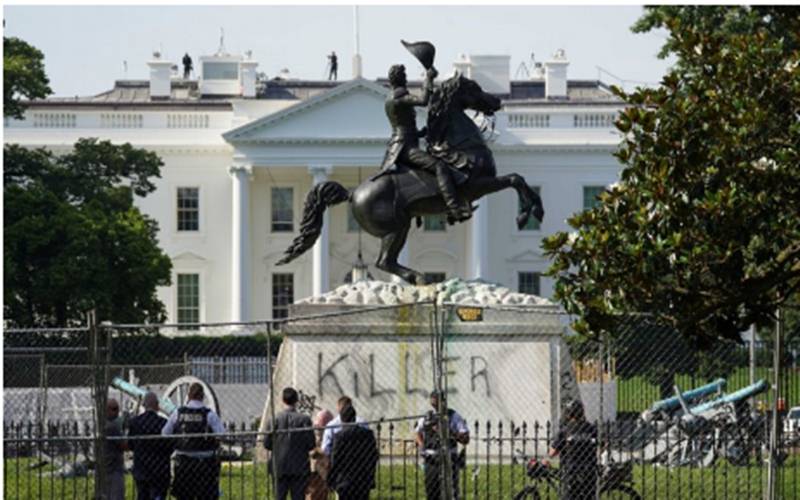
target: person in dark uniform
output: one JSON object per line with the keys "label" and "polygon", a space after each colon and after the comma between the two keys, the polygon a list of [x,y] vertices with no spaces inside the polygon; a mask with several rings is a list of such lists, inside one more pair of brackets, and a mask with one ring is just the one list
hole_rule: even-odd
{"label": "person in dark uniform", "polygon": [[[339,500],[367,500],[371,489],[375,488],[375,474],[379,456],[376,441],[373,431],[360,425],[351,425],[343,428],[333,439],[332,466],[328,480],[331,487],[337,492]],[[356,424],[356,412],[353,406],[348,406],[340,412],[341,423],[346,424]]]}
{"label": "person in dark uniform", "polygon": [[[269,422],[264,440],[264,447],[272,452],[272,471],[276,478],[276,500],[284,500],[290,492],[292,500],[303,500],[305,495],[305,489],[310,476],[310,469],[309,452],[315,447],[316,442],[310,417],[297,411],[298,394],[295,389],[288,387],[282,391],[282,399],[286,409],[275,416],[274,421]],[[297,431],[292,429],[305,429]]]}
{"label": "person in dark uniform", "polygon": [[143,401],[145,412],[129,420],[128,446],[133,452],[133,476],[136,482],[137,494],[137,500],[166,500],[171,477],[170,466],[170,458],[174,448],[172,439],[133,439],[137,436],[143,436],[160,435],[168,420],[158,414],[159,408],[158,396],[152,392],[146,392]]}
{"label": "person in dark uniform", "polygon": [[329,71],[328,80],[338,80],[338,58],[334,50],[328,57],[329,61]]}
{"label": "person in dark uniform", "polygon": [[193,63],[191,58],[188,53],[185,53],[182,60],[183,68],[184,69],[183,76],[184,79],[190,79],[190,74],[193,68]]}
{"label": "person in dark uniform", "polygon": [[549,451],[551,457],[560,456],[560,469],[561,499],[566,500],[592,500],[596,497],[597,475],[598,470],[596,453],[598,444],[596,427],[586,421],[583,406],[579,400],[573,400],[566,405],[565,412],[565,419]]}
{"label": "person in dark uniform", "polygon": [[187,404],[171,414],[162,431],[162,435],[208,434],[206,436],[178,438],[175,444],[175,475],[172,486],[172,493],[178,500],[201,499],[217,499],[219,495],[219,486],[220,464],[217,454],[219,440],[211,434],[225,434],[225,429],[218,415],[212,410],[204,405],[204,390],[202,384],[194,383],[189,387]]}
{"label": "person in dark uniform", "polygon": [[[416,429],[416,442],[424,461],[425,486],[426,498],[430,500],[439,500],[442,496],[441,451],[441,438],[438,427],[440,399],[443,403],[444,396],[435,391],[430,396],[431,410],[419,420]],[[447,448],[450,454],[453,494],[455,500],[459,500],[459,471],[464,465],[464,455],[458,453],[457,445],[460,443],[465,446],[469,443],[469,431],[467,423],[461,415],[452,408],[447,408],[447,415],[449,428]]]}
{"label": "person in dark uniform", "polygon": [[428,171],[436,176],[439,189],[446,205],[448,218],[456,223],[471,218],[470,204],[458,199],[451,166],[420,148],[419,139],[424,133],[417,130],[415,107],[423,107],[428,105],[433,85],[433,81],[439,73],[432,67],[426,71],[426,79],[421,97],[414,96],[408,91],[406,74],[404,65],[394,65],[390,68],[388,76],[392,91],[385,104],[385,111],[392,128],[392,135],[379,173],[372,177],[373,179],[396,170],[396,162],[402,162],[413,168]]}

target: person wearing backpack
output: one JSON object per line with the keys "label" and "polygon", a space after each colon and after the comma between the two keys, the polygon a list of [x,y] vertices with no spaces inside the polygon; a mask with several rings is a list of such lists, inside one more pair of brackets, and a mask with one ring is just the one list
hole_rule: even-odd
{"label": "person wearing backpack", "polygon": [[188,402],[172,413],[161,431],[164,436],[176,436],[175,449],[175,468],[171,494],[179,500],[212,499],[218,498],[219,492],[220,461],[218,456],[219,440],[215,435],[225,433],[226,431],[218,415],[204,404],[204,389],[200,383],[191,383],[188,392]]}
{"label": "person wearing backpack", "polygon": [[[445,395],[433,390],[430,396],[431,408],[424,417],[420,418],[416,427],[416,443],[424,460],[425,484],[426,498],[430,500],[440,500],[442,496],[442,469],[441,436],[438,424],[441,418],[440,411],[440,403],[446,407]],[[459,470],[465,466],[463,453],[459,454],[458,449],[459,443],[465,446],[469,443],[469,431],[466,421],[458,412],[451,408],[447,408],[446,417],[449,424],[448,442],[445,446],[450,457],[453,496],[454,500],[459,500]]]}

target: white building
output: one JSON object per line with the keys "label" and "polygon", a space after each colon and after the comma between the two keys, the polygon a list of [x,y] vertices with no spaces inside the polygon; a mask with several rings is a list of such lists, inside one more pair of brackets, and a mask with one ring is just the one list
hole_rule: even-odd
{"label": "white building", "polygon": [[[172,322],[220,322],[282,317],[291,301],[338,286],[348,278],[359,248],[359,234],[344,203],[329,210],[325,230],[314,250],[282,268],[274,265],[297,232],[305,194],[313,184],[331,178],[350,188],[373,173],[381,162],[390,131],[383,104],[388,91],[385,80],[371,81],[359,77],[338,82],[280,79],[257,81],[257,62],[248,57],[219,54],[199,58],[198,80],[184,80],[174,75],[173,62],[154,57],[149,64],[150,81],[117,81],[111,90],[92,97],[54,98],[30,103],[24,120],[6,120],[5,142],[65,152],[80,137],[97,137],[153,150],[165,161],[156,191],[137,204],[160,223],[159,241],[173,262],[173,285],[159,291]],[[620,139],[611,122],[623,105],[600,81],[567,80],[568,63],[562,52],[536,69],[532,79],[511,81],[509,56],[471,56],[454,63],[456,68],[505,100],[503,110],[495,116],[497,137],[492,146],[500,175],[517,171],[541,192],[546,212],[545,221],[521,231],[514,226],[518,200],[512,189],[480,200],[480,208],[469,222],[449,227],[440,219],[428,218],[422,228],[412,228],[405,256],[411,266],[437,278],[459,276],[499,282],[511,288],[547,296],[553,292],[550,281],[539,276],[549,266],[539,247],[543,236],[567,228],[566,218],[594,202],[597,191],[617,180],[620,165],[612,155]],[[380,242],[365,233],[361,235],[365,262],[373,264]],[[371,266],[369,271],[377,278],[389,278]]]}

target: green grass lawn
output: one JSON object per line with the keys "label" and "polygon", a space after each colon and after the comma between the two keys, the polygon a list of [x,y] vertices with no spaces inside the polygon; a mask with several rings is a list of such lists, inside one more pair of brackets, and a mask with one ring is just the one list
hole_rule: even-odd
{"label": "green grass lawn", "polygon": [[[721,461],[713,467],[704,469],[683,467],[666,468],[649,465],[634,467],[634,486],[645,499],[695,498],[699,499],[722,498],[760,498],[766,483],[766,468],[757,466],[735,467]],[[28,468],[29,459],[5,459],[4,464],[4,499],[87,499],[93,496],[93,480],[89,478],[64,479],[47,476],[48,467],[32,470]],[[461,478],[462,498],[507,500],[526,483],[521,466],[482,465],[478,469],[475,483],[472,465],[468,465]],[[273,497],[269,494],[264,464],[223,464],[220,485],[223,499],[268,499]],[[373,491],[371,499],[409,499],[424,498],[423,474],[421,469],[397,461],[392,467],[381,465],[378,472],[379,488]],[[797,478],[800,473],[800,459],[794,455],[784,463],[779,475],[779,498],[800,498]],[[132,476],[126,475],[127,499],[135,499]],[[557,492],[540,488],[542,498],[557,499]],[[610,493],[603,498],[624,498]]]}

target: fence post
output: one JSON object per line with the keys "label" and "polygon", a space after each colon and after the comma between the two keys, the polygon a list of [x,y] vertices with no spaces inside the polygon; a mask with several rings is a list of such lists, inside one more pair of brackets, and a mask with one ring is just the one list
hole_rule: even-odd
{"label": "fence post", "polygon": [[39,413],[38,417],[40,422],[44,422],[46,418],[47,410],[48,386],[47,375],[46,358],[46,354],[39,355],[40,368],[39,401]]}
{"label": "fence post", "polygon": [[440,460],[441,488],[442,500],[449,500],[454,498],[453,489],[458,486],[453,484],[453,467],[449,443],[450,424],[448,414],[446,394],[447,388],[446,371],[444,365],[445,356],[443,351],[445,346],[444,326],[448,312],[446,309],[440,311],[434,302],[434,326],[433,333],[435,349],[433,353],[434,359],[435,386],[439,394],[438,401],[439,418]]}
{"label": "fence post", "polygon": [[107,394],[107,385],[105,385],[105,373],[100,352],[101,347],[95,309],[87,313],[87,322],[89,330],[89,350],[93,376],[93,393],[95,404],[94,456],[95,460],[95,499],[102,500],[107,499],[108,485],[108,479],[105,464],[106,416]]}
{"label": "fence post", "polygon": [[778,415],[779,401],[781,393],[780,379],[781,353],[782,346],[783,324],[782,311],[779,306],[776,312],[775,335],[773,349],[773,394],[771,422],[771,426],[769,440],[769,466],[767,480],[766,500],[773,500],[777,498],[777,492],[776,487],[778,468],[777,460],[779,455],[778,428],[779,422]]}
{"label": "fence post", "polygon": [[[756,327],[753,323],[750,328],[749,356],[749,385],[753,385],[755,382],[755,367],[756,363],[755,348]],[[755,397],[751,398],[752,403],[755,401]]]}
{"label": "fence post", "polygon": [[[604,380],[605,358],[606,352],[605,348],[608,341],[608,334],[603,334],[598,350],[599,386],[600,390],[599,397],[599,418],[598,443],[604,443],[605,436],[603,432],[604,426],[604,410],[605,400],[604,389],[605,391]],[[596,476],[595,499],[600,500],[602,481],[602,474],[598,473]],[[601,464],[602,446],[596,446],[595,452],[597,464]]]}
{"label": "fence post", "polygon": [[[267,376],[269,385],[270,419],[268,426],[263,428],[274,431],[275,417],[274,384],[271,359],[271,339],[273,330],[272,327],[272,322],[267,322]],[[272,452],[270,451],[270,457],[267,464],[272,468],[268,472],[272,479],[273,492],[277,491],[277,467],[275,461],[272,456]]]}

